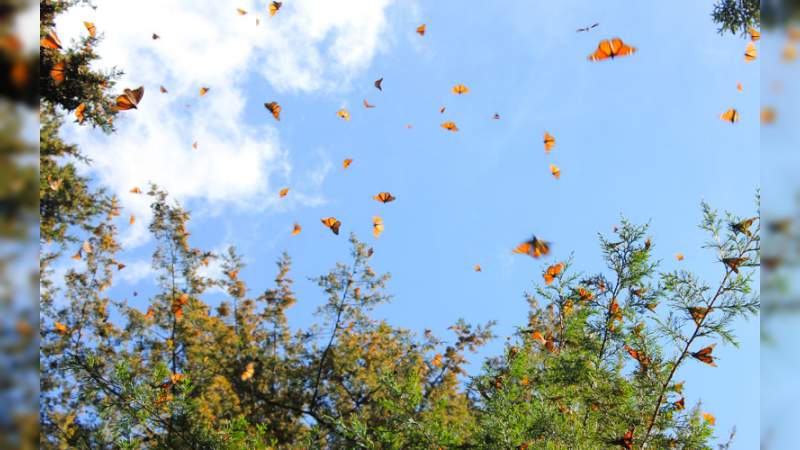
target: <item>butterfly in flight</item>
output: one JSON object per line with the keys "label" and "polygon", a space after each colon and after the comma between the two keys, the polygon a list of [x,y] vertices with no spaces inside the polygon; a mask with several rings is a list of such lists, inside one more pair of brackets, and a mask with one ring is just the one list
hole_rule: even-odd
{"label": "butterfly in flight", "polygon": [[499,113],[495,113],[492,118],[494,120],[500,120],[501,116],[500,117]]}
{"label": "butterfly in flight", "polygon": [[272,101],[274,102],[264,103],[264,107],[272,114],[276,121],[280,121],[280,115],[281,109],[280,105],[276,102]]}
{"label": "butterfly in flight", "polygon": [[199,91],[199,95],[202,96],[206,95],[210,88],[206,87],[201,87]]}
{"label": "butterfly in flight", "polygon": [[294,223],[293,225],[293,229],[291,235],[293,236],[298,234],[301,232],[302,228],[298,223]]}
{"label": "butterfly in flight", "polygon": [[620,38],[614,38],[610,40],[602,40],[599,44],[597,49],[593,54],[589,55],[587,59],[591,61],[601,61],[607,59],[613,59],[617,57],[627,56],[636,52],[637,48],[626,45]]}
{"label": "butterfly in flight", "polygon": [[243,9],[239,8],[236,9],[236,10],[239,15],[243,15],[242,16],[247,14],[247,11]]}
{"label": "butterfly in flight", "polygon": [[760,40],[761,35],[759,30],[758,30],[753,27],[748,28],[748,32],[753,42]]}
{"label": "butterfly in flight", "polygon": [[364,98],[363,103],[364,107],[369,109],[371,108],[375,108],[375,105],[368,103],[369,102],[365,99]]}
{"label": "butterfly in flight", "polygon": [[596,27],[599,26],[599,23],[595,23],[590,26],[585,27],[577,29],[576,32],[587,32]]}
{"label": "butterfly in flight", "polygon": [[79,123],[83,123],[85,119],[85,115],[86,105],[85,103],[81,103],[76,109],[74,113]]}
{"label": "butterfly in flight", "polygon": [[704,412],[702,415],[703,419],[708,423],[713,426],[715,424],[716,420],[714,415],[713,414]]}
{"label": "butterfly in flight", "polygon": [[139,103],[143,97],[144,93],[144,87],[140,86],[139,88],[133,90],[129,89],[124,89],[123,94],[117,97],[115,102],[115,106],[117,110],[124,110],[137,109]]}
{"label": "butterfly in flight", "polygon": [[384,230],[384,226],[382,218],[378,216],[374,216],[373,219],[373,236],[377,239]]}
{"label": "butterfly in flight", "polygon": [[324,226],[328,227],[335,235],[338,235],[340,230],[341,222],[334,217],[327,217],[327,218],[320,219]]}
{"label": "butterfly in flight", "polygon": [[152,35],[152,39],[155,40],[160,39],[160,36],[158,34],[154,33]]}
{"label": "butterfly in flight", "polygon": [[378,78],[374,83],[374,85],[377,89],[382,91],[382,86],[383,78]]}
{"label": "butterfly in flight", "polygon": [[44,48],[50,49],[57,50],[62,48],[62,44],[58,36],[54,30],[50,30],[45,37],[40,40],[40,46]]}
{"label": "butterfly in flight", "polygon": [[771,124],[775,121],[776,115],[775,109],[771,107],[763,107],[760,114],[760,119],[763,124]]}
{"label": "butterfly in flight", "polygon": [[455,132],[460,131],[455,123],[451,121],[447,121],[441,124],[442,129],[443,128],[450,131]]}
{"label": "butterfly in flight", "polygon": [[279,197],[282,198],[286,197],[289,191],[289,188],[287,187],[283,188],[279,191]]}
{"label": "butterfly in flight", "polygon": [[440,114],[443,114],[445,112],[446,108],[445,106],[441,106],[439,110]]}
{"label": "butterfly in flight", "polygon": [[87,30],[90,37],[93,38],[96,36],[96,29],[95,25],[91,22],[86,22],[85,20],[84,25]]}
{"label": "butterfly in flight", "polygon": [[474,269],[475,272],[482,272],[482,268],[480,264],[475,264],[473,269]]}
{"label": "butterfly in flight", "polygon": [[457,84],[452,88],[452,92],[455,94],[460,94],[458,95],[464,94],[469,92],[469,88],[462,84]]}
{"label": "butterfly in flight", "polygon": [[270,15],[271,17],[276,15],[282,6],[282,2],[273,1],[270,5],[269,9]]}
{"label": "butterfly in flight", "polygon": [[543,142],[546,153],[549,153],[555,144],[555,138],[547,132],[545,132],[544,135]]}
{"label": "butterfly in flight", "polygon": [[353,160],[353,159],[348,158],[343,160],[343,169],[346,169],[352,164]]}
{"label": "butterfly in flight", "polygon": [[384,203],[388,203],[393,201],[397,199],[393,195],[388,192],[381,192],[379,193],[372,198],[375,200]]}
{"label": "butterfly in flight", "polygon": [[168,93],[168,91],[162,84],[159,89],[161,93]]}
{"label": "butterfly in flight", "polygon": [[555,179],[559,179],[561,174],[561,169],[556,166],[552,164],[550,164],[550,171],[552,175]]}
{"label": "butterfly in flight", "polygon": [[752,41],[747,43],[746,49],[744,54],[745,62],[749,63],[757,59],[758,52],[756,48],[754,43]]}
{"label": "butterfly in flight", "polygon": [[426,31],[426,26],[427,25],[423,24],[418,27],[417,27],[416,31],[420,36],[424,36]]}
{"label": "butterfly in flight", "polygon": [[350,120],[350,116],[349,112],[345,109],[339,109],[341,110],[337,111],[337,116],[345,120],[345,121],[349,121]]}
{"label": "butterfly in flight", "polygon": [[724,121],[726,121],[732,123],[732,124],[739,121],[740,117],[740,116],[737,110],[733,108],[732,108],[720,115],[720,119]]}
{"label": "butterfly in flight", "polygon": [[549,253],[550,251],[550,243],[537,238],[534,235],[531,240],[526,241],[517,246],[512,252],[516,254],[523,254],[528,255],[534,258],[538,258]]}
{"label": "butterfly in flight", "polygon": [[702,362],[711,366],[716,367],[716,363],[714,362],[714,358],[712,354],[714,348],[716,344],[712,344],[696,352],[692,352],[690,355],[694,358]]}

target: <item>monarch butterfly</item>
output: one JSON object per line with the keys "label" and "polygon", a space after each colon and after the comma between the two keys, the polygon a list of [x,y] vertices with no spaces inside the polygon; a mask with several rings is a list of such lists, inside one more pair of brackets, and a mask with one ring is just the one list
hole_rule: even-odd
{"label": "monarch butterfly", "polygon": [[547,341],[539,331],[533,331],[531,334],[531,339],[532,339],[539,342],[543,345],[546,344]]}
{"label": "monarch butterfly", "polygon": [[720,115],[720,119],[727,122],[734,123],[740,120],[740,116],[737,110],[733,108],[731,108],[724,113]]}
{"label": "monarch butterfly", "polygon": [[373,220],[373,236],[377,239],[384,230],[384,226],[382,218],[374,215]]}
{"label": "monarch butterfly", "polygon": [[279,194],[280,198],[281,198],[285,197],[288,193],[289,192],[289,188],[287,186],[286,188],[282,188],[279,192]]}
{"label": "monarch butterfly", "polygon": [[712,354],[714,348],[716,344],[712,344],[696,352],[691,353],[691,356],[700,361],[711,366],[716,367],[716,363],[714,362],[714,358]]}
{"label": "monarch butterfly", "polygon": [[345,109],[339,109],[341,110],[337,111],[337,116],[347,121],[351,120],[350,119],[350,115],[349,112]]}
{"label": "monarch butterfly", "polygon": [[560,178],[561,170],[556,166],[552,164],[550,166],[550,171],[554,178],[558,179]]}
{"label": "monarch butterfly", "polygon": [[83,123],[85,119],[85,115],[86,105],[85,103],[81,103],[76,109],[75,111],[75,115],[79,123],[81,124]]}
{"label": "monarch butterfly", "polygon": [[65,80],[65,62],[59,62],[53,66],[50,72],[51,77],[57,87],[59,85]]}
{"label": "monarch butterfly", "polygon": [[353,160],[353,159],[348,158],[343,160],[343,169],[346,169],[352,164]]}
{"label": "monarch butterfly", "polygon": [[63,182],[64,181],[60,179],[54,180],[52,180],[49,174],[47,178],[50,189],[54,191],[58,191],[60,188]]}
{"label": "monarch butterfly", "polygon": [[688,307],[688,310],[694,322],[699,326],[710,311],[710,308],[706,307],[700,307],[696,306],[694,307]]}
{"label": "monarch butterfly", "polygon": [[759,218],[757,217],[752,217],[738,222],[728,224],[730,228],[734,233],[743,234],[751,238],[752,234],[750,228],[754,222]]}
{"label": "monarch butterfly", "polygon": [[276,102],[272,101],[274,102],[265,103],[264,106],[273,116],[276,120],[276,121],[280,121],[280,115],[281,109],[280,105]]}
{"label": "monarch butterfly", "polygon": [[40,40],[40,46],[49,49],[57,50],[62,48],[62,44],[58,36],[54,30],[50,30],[47,35]]}
{"label": "monarch butterfly", "polygon": [[546,285],[550,284],[554,281],[556,276],[557,276],[563,271],[565,267],[563,263],[560,263],[549,266],[543,275]]}
{"label": "monarch butterfly", "polygon": [[455,123],[451,121],[447,121],[441,124],[442,129],[443,128],[450,131],[455,132],[460,131]]}
{"label": "monarch butterfly", "polygon": [[648,367],[650,363],[649,358],[641,352],[634,349],[626,344],[624,346],[625,349],[631,357],[638,361],[640,365],[644,368]]}
{"label": "monarch butterfly", "polygon": [[682,396],[680,399],[672,403],[676,410],[683,410],[685,407],[685,400]]}
{"label": "monarch butterfly", "polygon": [[550,250],[550,243],[541,240],[534,236],[533,236],[531,240],[523,242],[514,249],[512,253],[519,254],[525,254],[535,258],[548,254]]}
{"label": "monarch butterfly", "polygon": [[577,32],[587,32],[596,27],[599,26],[599,23],[595,23],[590,26],[580,28],[575,31]]}
{"label": "monarch butterfly", "polygon": [[242,16],[247,14],[247,11],[243,9],[239,8],[236,9],[236,10],[239,15],[243,15]]}
{"label": "monarch butterfly", "polygon": [[760,117],[762,124],[771,124],[775,121],[776,115],[775,109],[771,107],[765,107],[761,109]]}
{"label": "monarch butterfly", "polygon": [[716,420],[714,415],[713,414],[704,412],[702,415],[703,419],[708,423],[713,426],[714,425]]}
{"label": "monarch butterfly", "polygon": [[492,118],[495,120],[500,120],[501,116],[500,117],[499,113],[495,113]]}
{"label": "monarch butterfly", "polygon": [[740,92],[744,91],[743,90],[743,86],[741,82],[738,82],[737,85],[737,90]]}
{"label": "monarch butterfly", "polygon": [[129,222],[130,225],[134,225],[135,223],[135,217],[134,215],[130,215]]}
{"label": "monarch butterfly", "polygon": [[293,225],[293,229],[291,235],[293,236],[298,234],[302,231],[302,227],[297,223],[294,223]]}
{"label": "monarch butterfly", "polygon": [[546,153],[549,153],[555,144],[555,138],[547,132],[545,132],[544,135],[543,142]]}
{"label": "monarch butterfly", "polygon": [[374,83],[374,85],[377,89],[382,91],[382,86],[383,78],[378,78]]}
{"label": "monarch butterfly", "polygon": [[282,2],[273,1],[270,5],[269,8],[269,12],[271,17],[276,15],[282,5]]}
{"label": "monarch butterfly", "polygon": [[321,219],[321,222],[327,227],[336,235],[338,235],[341,224],[341,222],[334,217],[327,217],[329,218],[325,218]]}
{"label": "monarch butterfly", "polygon": [[244,371],[241,375],[241,380],[243,381],[247,381],[253,377],[255,368],[254,362],[249,362],[246,366],[246,367]]}
{"label": "monarch butterfly", "polygon": [[469,88],[462,84],[457,84],[452,88],[452,92],[455,94],[460,94],[458,95],[464,94],[469,92]]}
{"label": "monarch butterfly", "polygon": [[152,35],[152,39],[155,40],[162,38],[158,35],[159,34],[154,33]]}
{"label": "monarch butterfly", "polygon": [[445,106],[441,106],[439,110],[440,114],[443,114],[445,112],[446,108]]}
{"label": "monarch butterfly", "polygon": [[198,142],[194,141],[196,142],[193,142],[192,147],[195,151],[198,147]]}
{"label": "monarch butterfly", "polygon": [[582,301],[589,301],[593,299],[594,298],[594,294],[586,289],[582,287],[579,287],[578,292],[579,300]]}
{"label": "monarch butterfly", "polygon": [[206,95],[206,93],[211,89],[207,87],[201,87],[199,91],[199,95],[202,96]]}
{"label": "monarch butterfly", "polygon": [[427,25],[423,24],[416,28],[416,32],[421,36],[424,36],[426,31],[426,26]]}
{"label": "monarch butterfly", "polygon": [[748,42],[744,55],[745,61],[746,62],[748,63],[753,61],[756,60],[757,56],[758,53],[754,43],[751,41],[752,42]]}
{"label": "monarch butterfly", "polygon": [[722,262],[735,273],[739,274],[739,266],[748,260],[745,258],[727,257],[729,258],[722,258]]}
{"label": "monarch butterfly", "polygon": [[391,202],[397,199],[395,197],[388,192],[380,192],[380,193],[374,196],[373,199],[380,202],[385,203]]}
{"label": "monarch butterfly", "polygon": [[128,192],[135,194],[140,194],[142,193],[141,189],[137,186],[135,187],[134,187]]}
{"label": "monarch butterfly", "polygon": [[84,21],[84,25],[86,28],[90,37],[93,38],[96,36],[96,29],[95,25],[91,22]]}
{"label": "monarch butterfly", "polygon": [[480,264],[475,264],[474,267],[474,271],[477,272],[482,272],[482,268]]}
{"label": "monarch butterfly", "polygon": [[159,87],[160,92],[163,93],[168,93],[168,91],[163,85]]}
{"label": "monarch butterfly", "polygon": [[750,33],[751,41],[755,41],[754,42],[759,40],[761,36],[759,31],[753,27],[750,27],[748,30],[749,35]]}
{"label": "monarch butterfly", "polygon": [[141,100],[144,94],[144,88],[145,87],[141,86],[134,90],[128,89],[126,88],[121,95],[116,98],[116,110],[124,110],[137,109],[138,104]]}
{"label": "monarch butterfly", "polygon": [[684,259],[684,255],[681,253],[676,253],[675,256],[676,260],[679,261],[683,261]]}
{"label": "monarch butterfly", "polygon": [[60,322],[54,322],[54,327],[57,333],[62,335],[67,334],[69,330],[67,326]]}
{"label": "monarch butterfly", "polygon": [[152,318],[154,314],[154,310],[151,305],[150,308],[149,306],[144,317],[146,320]]}
{"label": "monarch butterfly", "polygon": [[376,107],[372,104],[368,103],[369,102],[365,99],[364,98],[363,103],[364,107],[367,108],[373,108]]}
{"label": "monarch butterfly", "polygon": [[618,445],[623,448],[627,450],[632,450],[633,446],[633,430],[629,430],[620,438],[609,441],[610,444],[614,445]]}
{"label": "monarch butterfly", "polygon": [[620,38],[614,38],[610,40],[604,40],[600,42],[597,49],[593,54],[589,55],[587,59],[591,61],[601,61],[609,58],[613,59],[617,57],[626,56],[636,52],[637,48],[626,45]]}

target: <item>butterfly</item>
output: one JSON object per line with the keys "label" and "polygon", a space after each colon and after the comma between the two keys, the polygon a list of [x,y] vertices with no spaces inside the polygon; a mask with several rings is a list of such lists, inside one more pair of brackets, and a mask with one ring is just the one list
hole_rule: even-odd
{"label": "butterfly", "polygon": [[239,8],[236,9],[236,10],[239,15],[243,15],[242,16],[247,14],[247,11],[243,9]]}
{"label": "butterfly", "polygon": [[462,84],[457,84],[452,88],[452,92],[455,94],[460,94],[458,95],[464,94],[469,92],[469,88]]}
{"label": "butterfly", "polygon": [[144,88],[145,87],[141,86],[134,90],[128,89],[124,89],[123,94],[116,98],[116,110],[125,110],[136,109],[144,94]]}
{"label": "butterfly", "polygon": [[584,302],[592,300],[594,298],[594,294],[586,289],[582,287],[578,287],[578,292],[579,300]]}
{"label": "butterfly", "polygon": [[67,334],[69,331],[68,327],[62,323],[58,322],[54,322],[54,327],[57,333],[63,335]]}
{"label": "butterfly", "polygon": [[445,106],[441,106],[439,110],[440,113],[443,114],[445,112],[446,108]]}
{"label": "butterfly", "polygon": [[346,169],[352,164],[353,160],[353,159],[348,158],[343,160],[343,169]]}
{"label": "butterfly", "polygon": [[154,310],[151,305],[147,310],[145,316],[144,314],[144,319],[148,320],[149,319],[153,317],[154,313]]}
{"label": "butterfly", "polygon": [[587,32],[596,27],[599,26],[599,23],[595,23],[590,26],[585,27],[577,29],[576,32]]}
{"label": "butterfly", "polygon": [[427,25],[423,24],[416,28],[416,32],[421,36],[424,36],[426,31],[426,26]]}
{"label": "butterfly", "polygon": [[708,423],[713,426],[714,425],[716,420],[714,415],[713,414],[704,412],[702,415],[703,419]]}
{"label": "butterfly", "polygon": [[722,258],[722,262],[735,273],[739,274],[739,266],[748,260],[745,258],[727,257],[729,258]]}
{"label": "butterfly", "polygon": [[711,366],[715,367],[717,366],[712,355],[713,350],[716,344],[712,344],[696,352],[689,353],[691,356],[698,360]]}
{"label": "butterfly", "polygon": [[730,229],[735,233],[739,234],[743,234],[751,238],[752,234],[750,228],[753,224],[759,217],[751,217],[751,218],[743,220],[739,222],[729,224]]}
{"label": "butterfly", "polygon": [[45,37],[40,40],[40,46],[44,48],[50,49],[57,50],[62,48],[62,44],[58,36],[54,30],[50,30]]}
{"label": "butterfly", "polygon": [[374,83],[374,85],[377,89],[382,91],[382,86],[383,78],[378,78]]}
{"label": "butterfly", "polygon": [[289,192],[289,188],[287,186],[286,188],[282,188],[279,192],[279,194],[280,198],[281,198],[285,197],[288,193]]}
{"label": "butterfly", "polygon": [[241,375],[241,380],[243,381],[247,381],[252,378],[254,374],[255,368],[254,362],[249,362],[246,366],[246,367],[244,371]]}
{"label": "butterfly", "polygon": [[280,115],[281,109],[280,105],[276,102],[272,101],[274,102],[264,103],[264,107],[271,113],[276,120],[276,121],[280,121]]}
{"label": "butterfly", "polygon": [[86,104],[82,103],[76,108],[74,113],[79,123],[81,124],[85,121],[85,116]]}
{"label": "butterfly", "polygon": [[638,50],[634,47],[631,47],[623,43],[623,41],[619,38],[614,38],[610,40],[604,40],[600,42],[596,51],[592,54],[588,56],[588,60],[593,61],[601,61],[609,58],[613,59],[617,57],[626,56],[636,52]]}
{"label": "butterfly", "polygon": [[455,132],[460,131],[455,123],[451,121],[447,121],[441,124],[442,129],[443,128],[450,131]]}
{"label": "butterfly", "polygon": [[160,92],[163,93],[168,93],[168,91],[163,85],[159,87]]}
{"label": "butterfly", "polygon": [[365,99],[364,98],[363,103],[364,107],[367,108],[374,108],[375,106],[375,105],[368,103],[369,102]]}
{"label": "butterfly", "polygon": [[500,120],[501,116],[500,117],[499,113],[495,113],[492,118],[495,120]]}
{"label": "butterfly", "polygon": [[550,164],[549,169],[550,167],[550,171],[554,178],[558,179],[560,178],[561,170],[556,166],[552,164]]}
{"label": "butterfly", "polygon": [[350,115],[349,112],[345,109],[339,109],[341,110],[337,111],[337,116],[347,121],[351,120],[350,119]]}
{"label": "butterfly", "polygon": [[282,2],[273,1],[270,5],[269,8],[270,15],[271,17],[276,15],[279,10],[282,6]]}
{"label": "butterfly", "polygon": [[56,86],[60,85],[64,81],[65,77],[65,62],[61,61],[63,62],[56,63],[50,71],[50,75],[53,81]]}
{"label": "butterfly", "polygon": [[91,22],[84,21],[84,25],[86,28],[90,37],[93,38],[96,36],[96,29],[95,25]]}
{"label": "butterfly", "polygon": [[334,217],[327,217],[329,218],[325,218],[321,219],[321,222],[327,227],[335,234],[338,235],[341,224],[341,222]]}
{"label": "butterfly", "polygon": [[373,199],[380,202],[385,203],[391,202],[397,199],[388,192],[380,192],[380,193],[374,196]]}
{"label": "butterfly", "polygon": [[683,410],[685,407],[685,400],[682,396],[680,399],[672,403],[673,406],[678,410]]}
{"label": "butterfly", "polygon": [[740,92],[744,91],[743,90],[743,86],[741,82],[738,82],[737,85],[737,90]]}
{"label": "butterfly", "polygon": [[627,450],[632,450],[633,446],[633,430],[629,430],[620,438],[609,441],[610,444],[614,445],[618,445],[623,448]]}
{"label": "butterfly", "polygon": [[134,225],[135,221],[135,217],[134,215],[130,215],[129,222],[130,225]]}
{"label": "butterfly", "polygon": [[373,236],[377,239],[384,230],[384,226],[382,218],[374,215],[373,220]]}
{"label": "butterfly", "polygon": [[519,254],[525,254],[535,258],[548,254],[550,250],[550,243],[541,240],[534,236],[533,236],[531,240],[523,242],[514,249],[512,253]]}
{"label": "butterfly", "polygon": [[757,56],[758,52],[756,48],[754,43],[752,41],[747,44],[746,49],[744,54],[745,62],[749,63],[757,59]]}
{"label": "butterfly", "polygon": [[753,42],[760,40],[761,34],[760,36],[760,31],[754,28],[755,27],[751,27],[747,30]]}
{"label": "butterfly", "polygon": [[152,35],[152,39],[155,40],[162,38],[158,35],[159,34],[154,33]]}
{"label": "butterfly", "polygon": [[763,107],[760,114],[760,119],[763,124],[772,124],[775,120],[776,116],[776,112],[774,108],[770,107]]}
{"label": "butterfly", "polygon": [[731,108],[724,113],[720,115],[720,119],[727,122],[734,123],[740,120],[740,116],[737,110],[733,108]]}
{"label": "butterfly", "polygon": [[93,250],[91,244],[88,240],[85,240],[82,244],[81,250],[86,253],[89,254],[93,252]]}
{"label": "butterfly", "polygon": [[544,146],[546,152],[549,153],[555,144],[555,138],[547,132],[546,133],[545,131],[543,140]]}
{"label": "butterfly", "polygon": [[63,182],[64,181],[60,179],[54,180],[51,179],[50,175],[48,175],[47,178],[50,189],[54,191],[58,191],[60,188]]}
{"label": "butterfly", "polygon": [[699,326],[710,311],[710,308],[704,307],[695,306],[693,307],[688,307],[688,310],[694,322]]}
{"label": "butterfly", "polygon": [[293,229],[291,235],[293,236],[298,234],[302,231],[302,227],[297,223],[294,223],[293,225]]}
{"label": "butterfly", "polygon": [[206,95],[206,93],[211,89],[207,87],[201,87],[199,91],[199,95],[202,96]]}
{"label": "butterfly", "polygon": [[676,253],[675,256],[676,260],[679,261],[683,261],[684,259],[684,255],[681,253]]}
{"label": "butterfly", "polygon": [[195,151],[198,147],[198,142],[194,141],[196,142],[193,142],[192,147]]}
{"label": "butterfly", "polygon": [[475,264],[474,267],[474,271],[477,272],[482,272],[482,268],[480,264]]}
{"label": "butterfly", "polygon": [[790,43],[785,45],[782,54],[782,58],[784,62],[791,62],[797,59],[797,55],[798,53],[796,47]]}
{"label": "butterfly", "polygon": [[642,368],[645,368],[649,366],[650,362],[649,358],[641,352],[634,349],[626,344],[624,346],[625,349],[631,357],[638,361]]}
{"label": "butterfly", "polygon": [[543,275],[546,285],[551,284],[555,279],[555,277],[559,275],[564,269],[565,265],[563,263],[560,263],[549,266]]}
{"label": "butterfly", "polygon": [[135,194],[141,194],[142,192],[141,190],[138,186],[133,188],[128,192]]}

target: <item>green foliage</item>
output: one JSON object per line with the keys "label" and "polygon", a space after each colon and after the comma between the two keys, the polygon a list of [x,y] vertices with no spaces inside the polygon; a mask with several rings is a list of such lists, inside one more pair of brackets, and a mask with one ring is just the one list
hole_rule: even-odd
{"label": "green foliage", "polygon": [[732,34],[746,35],[748,27],[759,27],[761,19],[761,0],[718,0],[713,9],[712,16],[714,21],[718,26],[718,33],[730,32]]}

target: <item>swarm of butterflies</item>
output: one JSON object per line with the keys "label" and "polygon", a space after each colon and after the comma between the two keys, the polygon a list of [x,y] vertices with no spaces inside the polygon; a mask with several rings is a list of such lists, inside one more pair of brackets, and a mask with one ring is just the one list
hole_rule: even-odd
{"label": "swarm of butterflies", "polygon": [[[586,57],[589,62],[610,61],[635,54],[638,48],[627,44],[619,37],[599,41],[596,49]],[[537,259],[550,254],[551,244],[535,235],[513,248],[513,254],[526,255]],[[116,111],[136,110],[145,93],[144,86],[133,89],[126,88],[115,100],[113,107]],[[757,60],[758,52],[755,43],[760,40],[760,32],[751,27],[748,31],[750,37],[743,54],[744,62],[749,63]],[[47,51],[61,51],[62,43],[54,30],[50,30],[40,42],[41,47]],[[713,354],[714,344],[689,354],[693,358],[715,367]],[[549,266],[544,274],[545,284],[550,284],[566,268],[562,262]],[[64,62],[58,62],[49,73],[55,85],[63,83],[66,75]],[[334,216],[319,219],[322,225],[337,236],[343,223]],[[651,361],[641,352],[626,345],[624,350],[645,369]],[[264,107],[275,121],[280,121],[282,109],[279,103],[275,100],[264,103]],[[691,307],[689,312],[693,320],[698,324],[704,320],[711,308]],[[730,225],[733,232],[748,234],[755,217]],[[543,132],[542,142],[545,154],[550,154],[556,144],[556,138],[548,132]],[[721,120],[734,124],[740,120],[740,114],[734,107],[719,115]],[[733,272],[738,273],[739,266],[748,262],[743,258],[723,258],[722,262]],[[610,442],[630,450],[633,443],[633,430],[629,430],[623,437]],[[373,235],[377,239],[384,231],[384,220],[375,215],[372,219]],[[397,198],[389,192],[380,192],[372,197],[376,201],[386,205]],[[85,119],[86,105],[82,102],[74,111],[77,121],[82,124]],[[455,84],[450,91],[456,95],[467,95],[471,90],[463,84]],[[283,2],[273,1],[268,6],[268,14],[273,17],[280,11]],[[459,132],[457,124],[449,120],[441,123],[441,129],[452,132]],[[243,381],[249,380],[255,372],[251,362],[241,376]],[[83,22],[91,38],[95,37],[97,31],[93,22]],[[550,172],[555,179],[560,179],[561,169],[553,164],[549,164]],[[350,112],[341,108],[335,114],[343,120],[350,121]],[[599,22],[588,26],[579,28],[575,32],[589,32],[598,27]],[[76,256],[80,258],[82,253],[91,253],[91,247],[86,241]],[[425,37],[427,30],[426,24],[422,24],[414,31],[421,37]],[[372,84],[378,91],[383,91],[383,78],[379,78]],[[546,345],[551,342],[536,331],[533,337]],[[302,230],[301,224],[294,223],[291,235],[299,235]],[[342,166],[345,171],[354,162],[351,157],[343,160]],[[280,199],[285,197],[291,192],[287,186],[278,191]],[[205,96],[211,89],[205,86],[199,88],[199,96]],[[672,403],[676,408],[684,409],[684,398]],[[376,106],[363,99],[363,106],[368,110]],[[236,13],[241,16],[249,14],[245,9],[236,8]],[[704,418],[713,424],[714,418],[709,414],[704,414]],[[137,194],[143,193],[139,187],[134,187],[130,192]],[[675,258],[681,262],[684,258],[683,253],[676,253]],[[483,270],[480,264],[475,264],[474,269],[477,273]],[[168,90],[163,86],[159,86],[160,93],[167,94]],[[161,36],[153,32],[152,40],[160,40]],[[491,119],[500,120],[500,113],[495,113]],[[67,332],[60,323],[57,332]],[[739,82],[736,89],[741,92],[744,88]],[[446,109],[443,105],[438,112],[443,114]],[[260,26],[260,19],[256,16],[255,24]],[[198,142],[193,142],[192,147],[197,150]],[[134,224],[135,219],[132,215],[129,223]],[[586,291],[587,296],[593,295]],[[412,125],[405,125],[410,129]]]}

